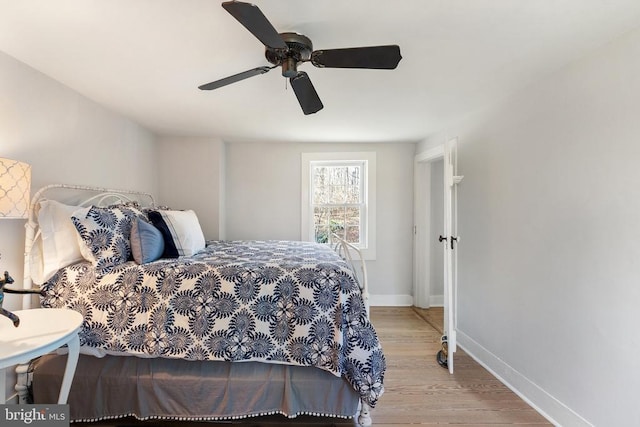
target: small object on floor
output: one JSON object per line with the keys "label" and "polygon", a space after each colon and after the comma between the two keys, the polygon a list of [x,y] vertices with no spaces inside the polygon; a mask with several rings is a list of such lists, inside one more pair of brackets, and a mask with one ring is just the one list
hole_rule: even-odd
{"label": "small object on floor", "polygon": [[447,336],[443,335],[441,339],[442,346],[441,350],[439,350],[437,354],[436,359],[439,365],[444,368],[448,368],[448,349]]}

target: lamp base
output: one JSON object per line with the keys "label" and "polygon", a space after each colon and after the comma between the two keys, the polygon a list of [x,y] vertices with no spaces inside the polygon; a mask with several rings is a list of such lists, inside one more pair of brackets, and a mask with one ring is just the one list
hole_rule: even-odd
{"label": "lamp base", "polygon": [[35,288],[29,289],[15,289],[5,288],[5,285],[8,284],[14,283],[14,279],[9,275],[8,271],[4,271],[4,278],[0,279],[0,315],[4,316],[10,319],[13,323],[15,327],[18,327],[20,322],[19,317],[7,310],[2,307],[4,299],[4,293],[21,294],[39,294],[44,296],[44,291],[40,289]]}

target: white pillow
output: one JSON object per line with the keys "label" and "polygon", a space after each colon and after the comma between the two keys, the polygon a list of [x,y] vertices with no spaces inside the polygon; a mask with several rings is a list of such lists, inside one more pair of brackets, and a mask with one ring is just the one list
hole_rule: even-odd
{"label": "white pillow", "polygon": [[38,220],[42,242],[42,281],[46,281],[54,275],[59,269],[84,259],[80,249],[77,231],[71,219],[72,214],[80,207],[76,206],[71,206],[52,200],[41,200],[38,215]]}
{"label": "white pillow", "polygon": [[197,216],[193,210],[180,211],[170,210],[161,210],[157,211],[149,211],[148,216],[153,225],[160,230],[163,235],[165,246],[162,258],[175,258],[179,256],[190,256],[205,248],[205,239],[200,225]]}
{"label": "white pillow", "polygon": [[28,274],[34,284],[42,285],[45,282],[44,277],[44,263],[42,245],[41,235],[38,234],[33,243],[29,255],[29,270]]}

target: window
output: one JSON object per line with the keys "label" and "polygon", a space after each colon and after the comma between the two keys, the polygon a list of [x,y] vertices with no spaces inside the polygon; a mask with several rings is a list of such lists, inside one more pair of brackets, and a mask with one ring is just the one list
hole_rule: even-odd
{"label": "window", "polygon": [[311,196],[311,204],[313,211],[315,241],[319,243],[328,243],[330,233],[335,233],[350,243],[357,245],[367,242],[365,232],[366,228],[366,208],[364,190],[364,179],[366,167],[366,162],[362,161],[352,162],[312,161],[310,165],[312,189]]}
{"label": "window", "polygon": [[322,243],[328,243],[330,234],[335,233],[361,249],[366,259],[375,259],[375,153],[367,152],[363,153],[304,153],[302,157],[302,201],[302,239]]}

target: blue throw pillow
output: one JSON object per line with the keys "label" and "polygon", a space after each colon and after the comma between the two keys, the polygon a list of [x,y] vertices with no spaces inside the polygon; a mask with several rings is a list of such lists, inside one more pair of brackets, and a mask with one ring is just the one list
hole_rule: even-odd
{"label": "blue throw pillow", "polygon": [[159,259],[162,255],[165,247],[162,233],[155,227],[151,224],[146,222],[139,218],[132,223],[131,236],[131,250],[133,258],[137,264],[145,264]]}

